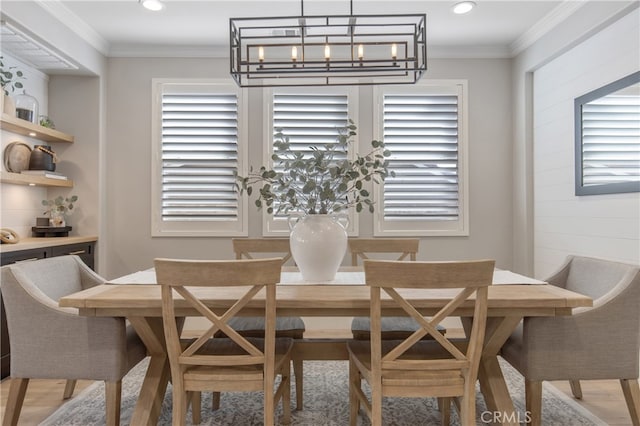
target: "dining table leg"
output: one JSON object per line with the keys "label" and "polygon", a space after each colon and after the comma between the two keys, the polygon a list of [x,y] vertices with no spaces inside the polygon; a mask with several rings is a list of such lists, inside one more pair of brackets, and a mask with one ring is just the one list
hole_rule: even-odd
{"label": "dining table leg", "polygon": [[165,344],[162,318],[146,317],[129,317],[128,319],[147,348],[150,360],[131,421],[131,425],[156,425],[158,421],[170,375],[170,367]]}
{"label": "dining table leg", "polygon": [[[498,361],[498,354],[504,343],[516,327],[522,318],[518,316],[509,316],[505,317],[487,317],[484,348],[479,367],[478,378],[485,402],[487,406],[488,414],[480,413],[484,420],[490,420],[494,423],[511,426],[518,426],[521,422],[516,412]],[[462,318],[463,325],[468,336],[471,327],[471,318]]]}

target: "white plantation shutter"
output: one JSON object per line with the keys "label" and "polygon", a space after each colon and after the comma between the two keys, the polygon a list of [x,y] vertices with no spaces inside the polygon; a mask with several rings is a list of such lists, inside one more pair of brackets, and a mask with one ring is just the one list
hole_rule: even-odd
{"label": "white plantation shutter", "polygon": [[458,114],[457,97],[449,95],[390,95],[384,95],[384,130],[383,139],[387,149],[391,151],[389,167],[397,176],[386,179],[384,186],[384,219],[457,220],[459,214],[458,195]]}
{"label": "white plantation shutter", "polygon": [[621,96],[610,95],[582,105],[582,184],[586,186],[632,182],[640,182],[640,97],[636,95]]}
{"label": "white plantation shutter", "polygon": [[[281,129],[282,133],[289,138],[292,150],[298,152],[303,152],[306,157],[310,157],[312,152],[310,147],[319,144],[336,141],[338,134],[338,129],[347,125],[349,117],[348,110],[348,96],[344,94],[311,94],[273,93],[273,130]],[[347,158],[345,153],[341,158]]]}
{"label": "white plantation shutter", "polygon": [[158,95],[159,109],[157,170],[156,176],[159,180],[153,195],[159,198],[156,203],[158,210],[153,229],[161,235],[168,233],[201,235],[202,231],[209,235],[224,235],[241,232],[243,228],[242,207],[239,194],[236,190],[234,173],[241,165],[239,144],[241,136],[240,97],[237,88],[218,85],[205,85],[163,84]]}
{"label": "white plantation shutter", "polygon": [[[339,134],[338,130],[346,126],[350,118],[358,124],[356,115],[357,105],[354,94],[356,89],[350,88],[336,88],[332,87],[320,89],[307,88],[303,90],[299,88],[291,89],[285,88],[265,89],[265,97],[268,102],[266,120],[268,127],[265,134],[272,135],[279,130],[288,138],[293,151],[302,152],[307,156],[311,156],[311,146],[336,141]],[[289,230],[284,214],[274,217],[264,213],[264,235],[275,235],[288,234]],[[265,152],[265,164],[272,165],[271,155],[273,151],[272,139]],[[349,233],[353,234],[357,228],[357,222],[352,212],[349,212],[350,220]],[[346,158],[354,153],[345,153],[341,155],[336,155],[336,159]]]}
{"label": "white plantation shutter", "polygon": [[377,95],[377,107],[378,132],[376,137],[384,141],[386,149],[390,151],[389,170],[395,172],[395,177],[389,176],[377,191],[377,219],[376,234],[402,235],[406,234],[429,235],[433,233],[452,235],[459,235],[466,232],[465,203],[462,197],[465,176],[464,163],[462,85],[454,85],[447,87],[432,87],[419,85],[410,90],[393,87],[379,89]]}

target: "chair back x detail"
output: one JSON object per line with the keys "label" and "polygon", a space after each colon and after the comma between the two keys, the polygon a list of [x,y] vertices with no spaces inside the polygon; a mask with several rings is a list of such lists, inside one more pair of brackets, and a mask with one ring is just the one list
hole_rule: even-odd
{"label": "chair back x detail", "polygon": [[[285,423],[289,421],[290,382],[289,376],[292,339],[275,339],[276,284],[280,279],[282,258],[269,259],[230,261],[211,261],[155,259],[155,266],[158,284],[162,285],[162,308],[164,331],[171,368],[174,401],[173,408],[173,425],[184,424],[187,402],[189,397],[188,392],[199,392],[207,390],[216,392],[233,391],[264,391],[264,424],[274,424],[274,408],[279,400],[283,400]],[[235,316],[253,300],[263,289],[265,300],[265,329],[263,339],[245,338],[228,325],[228,321]],[[237,302],[224,313],[218,314],[208,307],[198,296],[198,287],[245,287],[246,291],[240,291]],[[211,326],[190,342],[181,341],[176,319],[183,308],[193,308],[211,322]],[[277,375],[282,375],[282,380],[274,394],[274,384]],[[218,331],[222,332],[227,337],[214,337]],[[174,293],[182,297],[176,298]]]}
{"label": "chair back x detail", "polygon": [[[417,253],[419,249],[420,239],[416,238],[351,238],[348,242],[352,260],[352,266],[357,266],[359,261],[380,259],[383,255],[385,260],[405,260],[416,261]],[[388,340],[406,338],[418,329],[418,325],[409,317],[402,316],[398,317],[382,317],[382,340]],[[351,328],[353,338],[359,340],[370,340],[370,321],[368,317],[353,317]],[[441,325],[439,329],[442,334],[446,333],[446,329]],[[425,339],[429,338],[428,334]]]}
{"label": "chair back x detail", "polygon": [[[435,396],[444,398],[447,416],[450,397],[460,397],[461,420],[463,425],[475,425],[475,386],[486,326],[488,286],[492,283],[494,261],[488,260],[461,262],[410,262],[366,260],[364,264],[366,285],[370,287],[371,341],[349,341],[351,424],[355,425],[360,404],[364,404],[365,410],[370,416],[373,425],[382,425],[382,414],[381,405],[383,396]],[[383,307],[398,307],[419,324],[419,328],[404,340],[381,340],[381,320]],[[458,290],[450,302],[428,319],[402,296],[402,292],[423,289]],[[458,308],[466,308],[472,313],[473,323],[470,334],[462,341],[453,341],[441,333],[437,327],[446,317],[451,316]],[[362,378],[368,381],[371,388],[371,402],[360,388]],[[433,340],[423,340],[429,334]]]}
{"label": "chair back x detail", "polygon": [[[292,259],[289,238],[232,238],[233,249],[237,259],[257,259],[259,255],[263,257],[276,255],[281,256],[283,265]],[[295,339],[303,339],[306,328],[303,320],[299,317],[289,317],[277,316],[276,321],[276,337],[289,337]],[[264,325],[262,318],[250,317],[236,317],[230,321],[230,326],[243,336],[255,337],[264,333]],[[303,363],[302,359],[294,355],[293,360],[296,389],[296,409],[301,411],[303,404]],[[219,406],[218,395],[214,395],[214,407]]]}

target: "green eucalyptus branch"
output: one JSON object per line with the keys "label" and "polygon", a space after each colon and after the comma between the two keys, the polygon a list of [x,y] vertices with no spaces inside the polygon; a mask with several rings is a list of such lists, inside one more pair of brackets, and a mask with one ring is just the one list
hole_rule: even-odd
{"label": "green eucalyptus branch", "polygon": [[366,205],[370,212],[374,212],[374,204],[371,198],[371,193],[363,186],[368,182],[381,183],[388,175],[395,176],[394,172],[388,170],[388,161],[389,151],[384,149],[384,143],[376,140],[371,141],[372,150],[364,156],[356,155],[355,159],[341,159],[336,157],[347,152],[356,134],[356,125],[349,119],[349,124],[340,130],[336,142],[317,145],[311,148],[311,154],[305,157],[303,153],[292,151],[289,139],[280,131],[275,133],[272,158],[275,167],[271,169],[261,166],[259,170],[254,172],[253,167],[247,176],[237,176],[236,189],[251,196],[256,187],[258,194],[255,204],[258,209],[266,208],[269,214],[288,213],[294,211],[310,214],[329,214],[355,207],[357,212],[362,211]]}
{"label": "green eucalyptus branch", "polygon": [[71,197],[67,197],[59,196],[56,199],[42,200],[42,205],[47,208],[43,214],[47,214],[51,217],[52,212],[57,212],[63,215],[66,215],[72,212],[74,208],[74,204],[78,199],[78,195],[72,195]]}
{"label": "green eucalyptus branch", "polygon": [[12,66],[5,68],[4,61],[2,56],[0,56],[0,85],[4,91],[6,95],[24,87],[22,83],[17,79],[25,78],[23,72],[19,70],[14,70],[18,67]]}

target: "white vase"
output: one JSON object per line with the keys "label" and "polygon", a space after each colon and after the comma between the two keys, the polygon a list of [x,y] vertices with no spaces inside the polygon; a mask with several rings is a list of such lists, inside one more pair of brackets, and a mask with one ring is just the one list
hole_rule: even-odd
{"label": "white vase", "polygon": [[327,282],[333,280],[346,252],[347,244],[347,233],[344,225],[340,222],[340,218],[334,215],[326,215],[316,214],[299,217],[293,217],[289,219],[289,225],[291,229],[290,240],[290,245],[292,256],[301,273],[304,280],[310,282]]}
{"label": "white vase", "polygon": [[9,96],[5,94],[3,101],[3,113],[11,116],[14,117],[16,112],[14,100]]}

